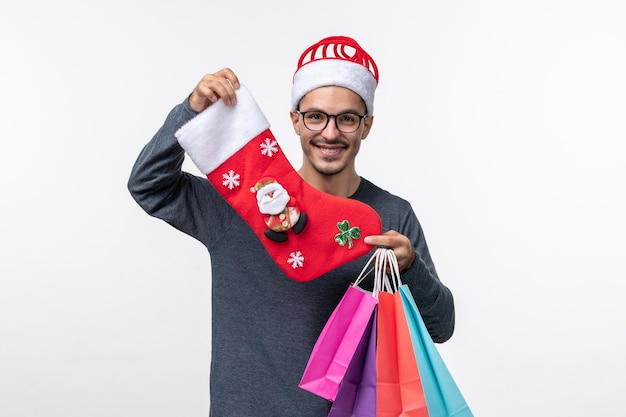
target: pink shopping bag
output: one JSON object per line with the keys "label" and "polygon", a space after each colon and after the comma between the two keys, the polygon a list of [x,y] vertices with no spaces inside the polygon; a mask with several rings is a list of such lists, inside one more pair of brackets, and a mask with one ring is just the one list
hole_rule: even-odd
{"label": "pink shopping bag", "polygon": [[376,417],[376,349],[377,327],[377,312],[375,308],[366,332],[363,337],[341,383],[335,400],[327,417]]}
{"label": "pink shopping bag", "polygon": [[347,369],[366,330],[378,301],[374,294],[359,287],[363,279],[368,273],[368,267],[375,255],[368,262],[355,282],[349,287],[322,330],[313,348],[299,385],[299,387],[331,401],[334,401]]}

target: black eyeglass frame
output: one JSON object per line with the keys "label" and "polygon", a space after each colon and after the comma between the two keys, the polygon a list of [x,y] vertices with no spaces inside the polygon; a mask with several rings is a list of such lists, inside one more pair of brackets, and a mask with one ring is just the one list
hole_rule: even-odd
{"label": "black eyeglass frame", "polygon": [[[337,114],[332,115],[322,111],[318,110],[312,110],[304,111],[296,110],[297,114],[302,116],[303,123],[305,127],[309,130],[314,132],[318,132],[323,131],[327,127],[331,117],[334,118],[336,129],[343,133],[353,133],[357,131],[360,127],[363,120],[369,115],[367,114],[360,115],[360,114],[349,111],[344,112]],[[326,116],[326,122],[321,129],[312,129],[308,126],[304,120],[304,118],[307,113],[318,113],[322,114]],[[337,117],[350,114],[359,118],[359,122],[355,129],[351,131],[345,131],[341,129],[338,125],[337,121]]]}

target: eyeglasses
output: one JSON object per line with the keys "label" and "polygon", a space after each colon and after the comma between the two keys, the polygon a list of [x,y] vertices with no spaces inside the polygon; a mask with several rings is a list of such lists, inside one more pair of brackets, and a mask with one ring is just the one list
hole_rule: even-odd
{"label": "eyeglasses", "polygon": [[305,112],[295,111],[300,115],[302,115],[304,126],[311,131],[321,131],[326,128],[331,117],[334,118],[336,127],[340,132],[347,133],[352,133],[359,129],[361,122],[368,114],[362,115],[350,112],[346,112],[335,115],[330,115],[324,112],[316,110],[311,111],[303,111]]}

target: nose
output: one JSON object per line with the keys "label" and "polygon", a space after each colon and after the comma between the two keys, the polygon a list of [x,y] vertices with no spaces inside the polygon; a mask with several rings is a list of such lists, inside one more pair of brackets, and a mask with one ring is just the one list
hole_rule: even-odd
{"label": "nose", "polygon": [[[340,136],[341,132],[338,130],[336,122],[336,116],[332,115],[330,115],[326,126],[323,130],[322,132],[322,136],[326,139],[335,139]],[[331,122],[330,118],[334,119]]]}

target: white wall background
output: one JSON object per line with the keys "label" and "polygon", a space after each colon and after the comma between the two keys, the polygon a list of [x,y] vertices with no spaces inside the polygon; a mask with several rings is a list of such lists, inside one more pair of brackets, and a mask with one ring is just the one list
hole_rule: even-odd
{"label": "white wall background", "polygon": [[374,130],[362,148],[359,173],[411,201],[424,226],[439,273],[456,296],[458,325],[454,338],[439,349],[477,417],[565,416],[625,416],[626,408],[621,397],[626,390],[625,296],[626,198],[624,190],[626,125],[626,3],[620,0],[438,1],[275,1],[259,2],[179,0],[175,2],[3,0],[0,7],[0,117],[2,202],[0,218],[0,415],[8,417],[206,416],[210,333],[210,260],[202,245],[142,212],[126,191],[127,176],[139,151],[158,128],[171,107],[183,100],[203,74],[231,65],[254,94],[293,164],[300,166],[299,148],[289,126],[288,109],[291,76],[302,48],[330,34],[354,36],[375,58],[381,70]]}

